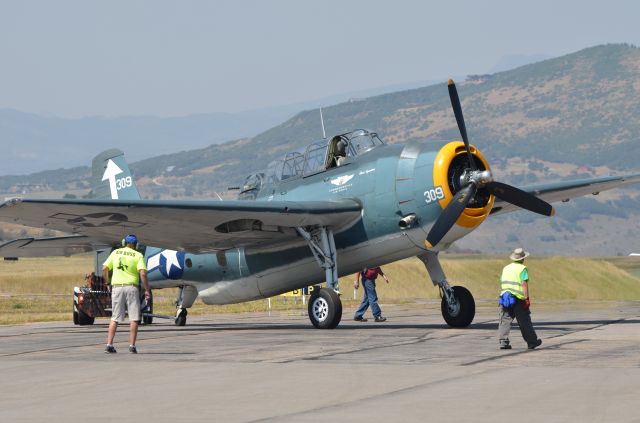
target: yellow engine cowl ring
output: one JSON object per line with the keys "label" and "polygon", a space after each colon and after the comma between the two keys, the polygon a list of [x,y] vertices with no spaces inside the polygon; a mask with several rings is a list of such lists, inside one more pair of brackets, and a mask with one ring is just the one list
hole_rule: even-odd
{"label": "yellow engine cowl ring", "polygon": [[[443,210],[453,198],[454,194],[451,189],[449,181],[449,170],[452,163],[455,158],[460,155],[466,155],[466,150],[463,142],[459,141],[454,141],[447,144],[439,150],[434,162],[433,171],[433,178],[434,186],[441,186],[443,191],[444,196],[438,203]],[[483,222],[489,214],[494,204],[494,196],[490,195],[488,200],[484,206],[480,207],[466,207],[456,222],[456,225],[471,229],[475,228]],[[485,170],[490,170],[490,166],[480,151],[476,149],[473,145],[470,145],[471,154],[481,162]]]}

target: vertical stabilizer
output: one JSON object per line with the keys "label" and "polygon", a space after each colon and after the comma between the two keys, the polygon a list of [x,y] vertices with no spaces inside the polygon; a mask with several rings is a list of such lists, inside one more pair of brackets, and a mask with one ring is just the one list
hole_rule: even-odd
{"label": "vertical stabilizer", "polygon": [[123,153],[120,149],[110,149],[99,154],[92,160],[92,190],[89,198],[100,199],[139,200],[140,196]]}

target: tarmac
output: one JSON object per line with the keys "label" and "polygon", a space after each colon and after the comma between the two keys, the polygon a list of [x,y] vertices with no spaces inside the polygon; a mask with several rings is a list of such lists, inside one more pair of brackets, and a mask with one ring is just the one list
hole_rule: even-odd
{"label": "tarmac", "polygon": [[303,311],[189,317],[186,327],[175,327],[171,321],[160,320],[140,329],[137,355],[127,353],[128,325],[121,326],[116,337],[117,355],[103,353],[108,320],[98,320],[94,326],[78,327],[69,322],[0,326],[0,422],[82,421],[86,422],[169,421],[200,422],[419,422],[427,421],[486,422],[640,422],[640,302],[548,303],[532,305],[534,326],[543,343],[539,349],[528,350],[515,325],[511,334],[513,350],[499,350],[497,339],[497,306],[481,302],[473,324],[467,329],[449,329],[441,319],[439,302],[409,305],[381,305],[389,321],[382,323],[352,321],[352,309],[345,309],[343,321],[336,330],[314,330]]}

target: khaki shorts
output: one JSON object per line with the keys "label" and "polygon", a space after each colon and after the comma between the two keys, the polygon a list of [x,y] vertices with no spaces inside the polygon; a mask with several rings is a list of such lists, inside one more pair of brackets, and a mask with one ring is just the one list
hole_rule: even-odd
{"label": "khaki shorts", "polygon": [[140,295],[138,287],[133,285],[117,286],[117,285],[112,288],[112,315],[111,320],[120,323],[124,323],[125,309],[128,313],[129,319],[131,321],[140,321]]}

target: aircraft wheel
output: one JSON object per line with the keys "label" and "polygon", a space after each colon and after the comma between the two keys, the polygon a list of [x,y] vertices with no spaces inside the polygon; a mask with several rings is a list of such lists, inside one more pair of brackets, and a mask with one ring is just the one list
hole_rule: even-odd
{"label": "aircraft wheel", "polygon": [[[77,319],[78,325],[93,325],[95,320],[95,318],[84,313],[82,310],[78,309],[77,314]],[[74,317],[74,324],[75,322],[75,315]]]}
{"label": "aircraft wheel", "polygon": [[456,301],[451,307],[444,296],[442,299],[441,306],[441,311],[444,319],[448,325],[457,328],[462,328],[470,325],[475,315],[475,302],[471,293],[465,288],[461,286],[452,287]]}
{"label": "aircraft wheel", "polygon": [[314,327],[321,329],[333,329],[337,327],[342,317],[342,303],[337,293],[333,289],[323,288],[318,291],[314,291],[314,293],[309,300],[308,307],[308,315]]}
{"label": "aircraft wheel", "polygon": [[[148,302],[148,307],[147,312],[151,314],[153,313],[153,291],[150,291],[150,298]],[[142,322],[145,326],[146,325],[152,324],[153,320],[153,316],[144,316],[143,314],[142,318]],[[141,299],[143,302],[144,298],[144,290],[142,290],[141,295],[142,293],[142,297]]]}
{"label": "aircraft wheel", "polygon": [[182,309],[175,319],[175,325],[178,326],[185,326],[186,324],[187,316],[188,314],[187,309]]}

